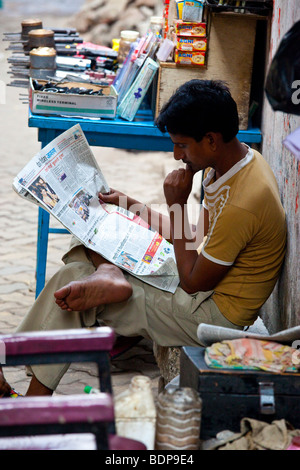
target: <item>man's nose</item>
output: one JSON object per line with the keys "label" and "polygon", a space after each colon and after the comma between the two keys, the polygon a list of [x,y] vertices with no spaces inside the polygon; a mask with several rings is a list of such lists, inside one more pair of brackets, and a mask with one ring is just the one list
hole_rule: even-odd
{"label": "man's nose", "polygon": [[174,144],[174,148],[173,151],[175,160],[179,160],[183,159],[185,154],[184,153],[183,149],[175,145]]}

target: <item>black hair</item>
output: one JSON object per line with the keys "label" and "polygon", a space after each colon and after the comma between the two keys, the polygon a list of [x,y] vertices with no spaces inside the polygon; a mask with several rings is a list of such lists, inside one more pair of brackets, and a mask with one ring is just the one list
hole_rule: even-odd
{"label": "black hair", "polygon": [[239,130],[239,120],[236,102],[234,101],[228,88],[224,82],[211,80],[201,80],[195,79],[187,82],[180,86],[169,100],[162,108],[155,122],[158,128],[163,132],[169,132],[172,134],[179,134],[191,137],[200,142],[207,132],[218,132],[222,134],[224,142],[230,142],[237,134]]}

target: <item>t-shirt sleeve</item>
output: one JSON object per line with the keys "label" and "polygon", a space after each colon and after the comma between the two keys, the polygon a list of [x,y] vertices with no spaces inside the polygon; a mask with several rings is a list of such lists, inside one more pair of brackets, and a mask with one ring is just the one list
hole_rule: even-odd
{"label": "t-shirt sleeve", "polygon": [[213,262],[227,266],[231,266],[234,262],[242,250],[243,250],[253,237],[256,231],[257,223],[254,215],[245,210],[229,205],[224,207],[222,212],[211,222],[207,236],[207,239],[202,248],[201,254],[208,259]]}
{"label": "t-shirt sleeve", "polygon": [[[204,197],[202,203],[203,207],[208,210],[208,205],[206,195],[204,192]],[[204,182],[210,170],[210,168],[206,168],[204,172],[202,185],[203,187],[203,182]]]}

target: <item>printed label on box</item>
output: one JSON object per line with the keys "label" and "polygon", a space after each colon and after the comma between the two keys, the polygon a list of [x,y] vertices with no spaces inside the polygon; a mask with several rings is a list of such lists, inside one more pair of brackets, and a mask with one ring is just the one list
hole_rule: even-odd
{"label": "printed label on box", "polygon": [[188,22],[177,21],[176,24],[176,31],[177,35],[182,36],[191,36],[206,37],[206,23],[202,23]]}
{"label": "printed label on box", "polygon": [[175,56],[175,63],[185,65],[196,65],[203,66],[205,63],[205,52],[188,52],[177,50],[176,49]]}
{"label": "printed label on box", "polygon": [[178,36],[177,39],[177,49],[183,51],[206,51],[207,47],[207,39],[205,38],[193,37],[182,37]]}
{"label": "printed label on box", "polygon": [[[82,95],[70,93],[53,93],[35,90],[31,80],[30,85],[30,93],[29,98],[31,111],[37,114],[73,116],[89,117],[98,119],[101,118],[113,118],[116,116],[117,98],[117,94],[112,86],[102,90],[103,95]],[[95,86],[96,91],[101,88],[99,86]],[[70,85],[70,83],[66,83],[66,85]]]}

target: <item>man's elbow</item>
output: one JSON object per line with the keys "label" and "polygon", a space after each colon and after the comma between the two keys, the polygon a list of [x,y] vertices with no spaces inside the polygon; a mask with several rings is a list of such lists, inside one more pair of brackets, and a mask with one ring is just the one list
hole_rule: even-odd
{"label": "man's elbow", "polygon": [[181,281],[180,286],[186,293],[190,295],[195,294],[198,292],[206,292],[214,289],[215,285],[207,284],[209,283],[204,283],[200,285],[193,285],[189,283],[182,283]]}
{"label": "man's elbow", "polygon": [[191,295],[196,293],[200,291],[198,290],[196,290],[186,286],[186,287],[181,285],[181,287],[187,294]]}

